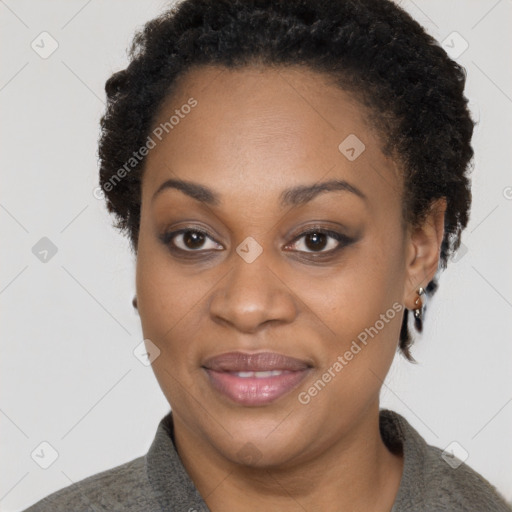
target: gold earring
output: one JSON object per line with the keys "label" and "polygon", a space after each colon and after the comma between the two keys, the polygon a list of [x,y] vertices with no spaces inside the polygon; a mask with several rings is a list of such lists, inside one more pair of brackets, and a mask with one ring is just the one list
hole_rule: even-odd
{"label": "gold earring", "polygon": [[418,297],[415,301],[416,308],[414,308],[414,319],[416,330],[421,333],[423,325],[423,302],[421,297],[425,292],[424,288],[420,287],[417,292],[418,293]]}

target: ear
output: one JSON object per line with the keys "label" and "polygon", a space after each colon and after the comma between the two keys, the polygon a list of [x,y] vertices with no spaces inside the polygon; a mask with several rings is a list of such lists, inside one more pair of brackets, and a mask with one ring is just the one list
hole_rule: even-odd
{"label": "ear", "polygon": [[444,197],[434,201],[431,205],[429,211],[421,225],[416,227],[409,227],[407,231],[406,248],[406,281],[403,302],[408,309],[413,309],[417,307],[414,303],[418,296],[417,290],[421,287],[425,288],[435,275],[438,269],[440,250],[444,234],[444,222],[447,203]]}

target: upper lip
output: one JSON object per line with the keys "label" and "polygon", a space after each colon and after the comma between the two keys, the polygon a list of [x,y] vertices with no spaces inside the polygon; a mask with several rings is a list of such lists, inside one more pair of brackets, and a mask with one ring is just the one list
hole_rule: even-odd
{"label": "upper lip", "polygon": [[251,371],[265,371],[280,370],[297,371],[306,369],[312,366],[307,361],[301,360],[273,352],[248,353],[240,352],[225,353],[209,358],[203,363],[203,367],[216,371],[232,372]]}

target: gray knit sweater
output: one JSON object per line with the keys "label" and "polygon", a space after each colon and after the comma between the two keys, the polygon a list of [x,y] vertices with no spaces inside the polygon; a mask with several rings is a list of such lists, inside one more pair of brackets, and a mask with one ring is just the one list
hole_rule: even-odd
{"label": "gray knit sweater", "polygon": [[[172,414],[170,411],[160,422],[154,439],[146,455],[111,469],[86,478],[54,493],[28,508],[25,512],[112,512],[116,511],[133,512],[137,511],[166,512],[205,512],[209,510],[181,462],[174,445]],[[404,469],[396,501],[390,512],[403,512],[407,511],[422,512],[460,511],[469,512],[511,512],[512,508],[491,484],[468,466],[463,464],[454,469],[441,457],[442,451],[438,448],[428,445],[415,429],[400,415],[390,410],[380,410],[380,427],[383,440],[392,451],[403,450],[404,458]]]}

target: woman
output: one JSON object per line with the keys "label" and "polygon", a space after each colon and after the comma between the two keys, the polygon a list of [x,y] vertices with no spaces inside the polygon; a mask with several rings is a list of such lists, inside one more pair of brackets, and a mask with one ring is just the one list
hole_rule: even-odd
{"label": "woman", "polygon": [[471,144],[473,125],[464,95],[465,73],[409,15],[388,0],[317,1],[313,0],[187,0],[148,24],[135,38],[130,65],[107,80],[108,109],[102,121],[100,185],[119,228],[128,235],[137,258],[135,303],[140,315],[149,360],[172,410],[161,422],[148,455],[68,486],[27,510],[230,510],[503,511],[511,510],[493,486],[468,466],[429,446],[400,414],[379,409],[379,393],[397,348],[412,361],[410,323],[421,332],[425,297],[437,291],[437,275],[459,245],[471,203],[470,184],[466,175],[473,155]]}

